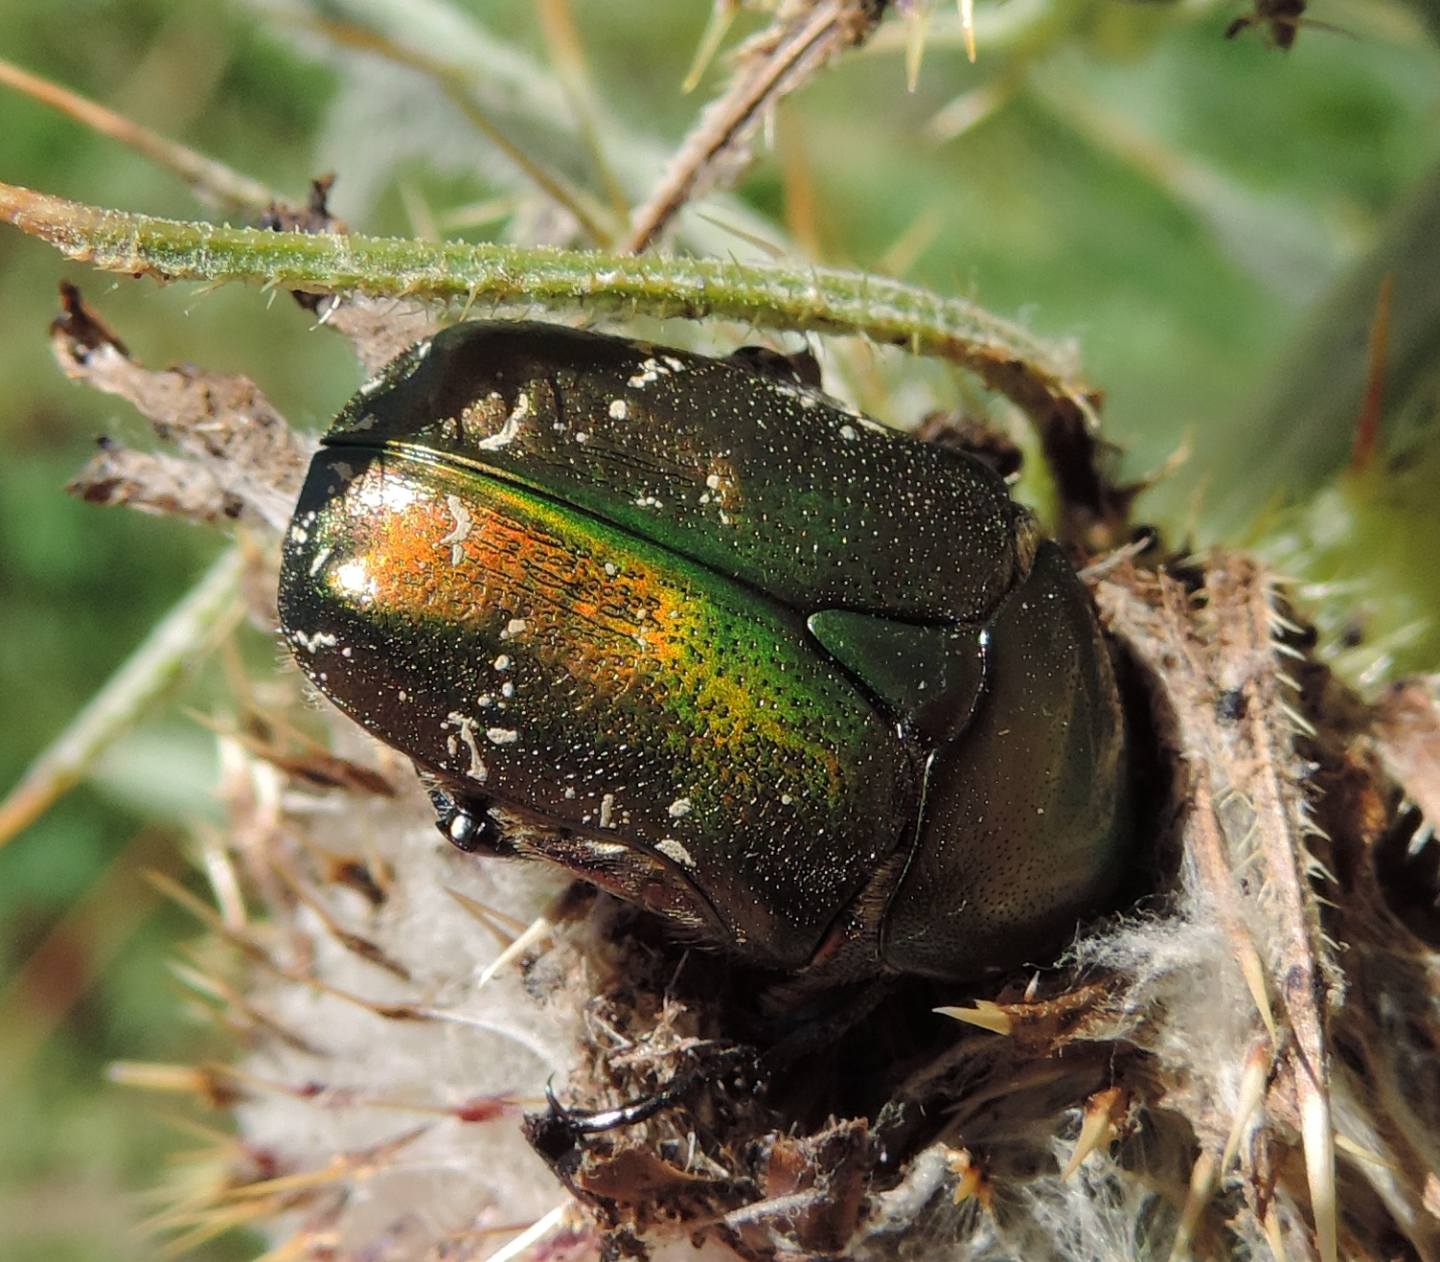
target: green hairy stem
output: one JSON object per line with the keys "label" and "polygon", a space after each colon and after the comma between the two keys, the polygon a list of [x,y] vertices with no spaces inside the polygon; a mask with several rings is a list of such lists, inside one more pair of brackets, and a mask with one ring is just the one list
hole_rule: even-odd
{"label": "green hairy stem", "polygon": [[1055,352],[1017,327],[970,303],[882,277],[832,268],[619,254],[497,244],[437,243],[349,234],[282,232],[173,220],[104,209],[0,183],[0,217],[76,259],[104,270],[165,280],[238,281],[316,293],[354,293],[445,302],[465,307],[519,305],[535,308],[690,318],[724,317],[766,328],[854,335],[954,362],[1037,418],[1090,413],[1086,388],[1057,365]]}

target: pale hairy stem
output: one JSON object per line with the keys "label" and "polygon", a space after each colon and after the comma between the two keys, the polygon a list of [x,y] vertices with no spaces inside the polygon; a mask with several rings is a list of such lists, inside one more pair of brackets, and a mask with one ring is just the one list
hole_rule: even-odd
{"label": "pale hairy stem", "polygon": [[91,773],[100,754],[121,735],[132,731],[136,718],[196,660],[198,646],[210,640],[237,615],[239,589],[244,567],[243,550],[231,547],[212,566],[208,573],[155,627],[153,631],[64,730],[33,762],[19,782],[0,803],[0,846],[41,816],[52,804]]}
{"label": "pale hairy stem", "polygon": [[[1295,740],[1312,729],[1285,698],[1298,690],[1285,668],[1300,654],[1285,644],[1274,576],[1240,555],[1221,552],[1210,558],[1203,604],[1175,580],[1161,575],[1149,599],[1135,602],[1120,587],[1102,582],[1097,596],[1113,630],[1144,653],[1165,644],[1166,679],[1189,776],[1185,833],[1187,880],[1221,928],[1273,1041],[1278,1070],[1263,1106],[1268,1126],[1299,1135],[1318,1256],[1333,1262],[1338,1252],[1328,1010],[1340,997],[1340,973],[1322,931],[1313,874],[1320,870],[1310,844],[1319,831],[1309,820],[1306,779]],[[1222,1171],[1209,1171],[1215,1144],[1200,1156],[1187,1211],[1204,1205]],[[1209,1128],[1216,1139],[1234,1128],[1227,1116]]]}

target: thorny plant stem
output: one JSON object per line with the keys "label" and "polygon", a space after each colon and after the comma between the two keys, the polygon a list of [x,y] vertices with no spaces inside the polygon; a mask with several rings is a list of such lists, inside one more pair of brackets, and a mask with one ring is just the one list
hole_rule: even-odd
{"label": "thorny plant stem", "polygon": [[1083,386],[1060,370],[1053,352],[1021,329],[970,303],[890,279],[831,268],[751,264],[712,259],[634,258],[609,254],[496,244],[440,243],[356,235],[286,233],[165,219],[104,209],[0,183],[0,218],[99,269],[165,280],[239,281],[317,293],[347,292],[485,305],[691,318],[726,317],[768,328],[859,335],[918,354],[945,358],[973,372],[987,385],[1042,421],[1058,414],[1089,417],[1091,409]]}

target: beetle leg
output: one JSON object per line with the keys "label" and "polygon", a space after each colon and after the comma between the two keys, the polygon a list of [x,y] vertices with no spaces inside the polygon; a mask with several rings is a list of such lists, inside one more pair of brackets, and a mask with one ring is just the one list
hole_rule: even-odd
{"label": "beetle leg", "polygon": [[950,450],[962,452],[993,469],[998,476],[1010,483],[1017,477],[1023,467],[1023,454],[1018,445],[1005,434],[980,421],[958,412],[936,411],[924,417],[914,433],[917,439]]}
{"label": "beetle leg", "polygon": [[701,1056],[699,1063],[677,1074],[654,1092],[610,1109],[592,1110],[566,1107],[559,1102],[550,1083],[546,1085],[547,1114],[530,1119],[531,1140],[544,1153],[556,1155],[574,1147],[581,1137],[640,1123],[681,1102],[699,1086],[724,1082],[735,1091],[758,1090],[756,1070],[760,1062],[753,1048],[741,1045],[731,1045],[720,1048],[691,1048],[691,1054]]}
{"label": "beetle leg", "polygon": [[787,383],[817,389],[822,389],[822,378],[819,363],[811,350],[806,349],[790,354],[757,345],[747,345],[738,348],[728,357],[731,361],[763,376],[768,376]]}
{"label": "beetle leg", "polygon": [[558,1100],[549,1081],[545,1091],[550,1119],[575,1136],[594,1134],[636,1124],[679,1102],[695,1083],[696,1071],[688,1071],[655,1092],[625,1104],[604,1110],[590,1110],[564,1107]]}
{"label": "beetle leg", "polygon": [[496,850],[498,841],[498,831],[486,808],[489,804],[477,799],[458,800],[434,783],[428,783],[425,788],[436,813],[436,826],[439,832],[458,849],[466,853]]}
{"label": "beetle leg", "polygon": [[517,837],[512,853],[538,858],[560,866],[578,878],[627,902],[661,913],[677,930],[712,939],[726,931],[723,923],[705,896],[680,872],[656,856],[635,847],[562,829],[546,832],[542,846],[522,837]]}

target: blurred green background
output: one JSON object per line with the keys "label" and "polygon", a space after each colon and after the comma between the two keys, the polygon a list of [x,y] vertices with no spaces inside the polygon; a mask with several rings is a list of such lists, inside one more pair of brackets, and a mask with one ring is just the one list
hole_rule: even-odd
{"label": "blurred green background", "polygon": [[[975,300],[1047,337],[1075,340],[1087,378],[1105,390],[1107,427],[1135,473],[1160,467],[1184,443],[1191,454],[1140,506],[1178,536],[1261,543],[1297,574],[1332,582],[1327,626],[1369,647],[1354,672],[1369,684],[1398,669],[1436,668],[1437,440],[1440,382],[1440,77],[1434,6],[1389,0],[1313,0],[1312,15],[1345,31],[1304,30],[1286,55],[1251,30],[1227,43],[1222,32],[1246,4],[1109,0],[980,0],[980,62],[966,63],[949,2],[936,5],[916,90],[906,92],[907,22],[893,20],[873,43],[787,101],[739,196],[822,261],[885,270]],[[594,183],[570,92],[562,91],[542,17],[573,13],[594,96],[583,109],[626,187],[643,190],[720,79],[714,68],[689,98],[678,91],[710,9],[709,0],[553,0],[254,0],[0,0],[0,54],[296,196],[313,174],[337,172],[336,210],[364,231],[527,239],[549,222],[530,190],[422,73],[336,46],[317,19],[385,32],[461,74],[508,133],[579,183]],[[108,1061],[202,1058],[214,1036],[181,1001],[164,963],[194,926],[139,881],[143,866],[185,877],[190,830],[214,814],[212,739],[182,708],[205,708],[218,686],[202,667],[106,756],[91,778],[0,853],[0,1258],[150,1258],[155,1247],[130,1228],[184,1137],[153,1098],[106,1085]],[[87,507],[61,493],[100,433],[143,444],[144,426],[124,405],[64,381],[45,339],[60,279],[75,280],[146,364],[186,361],[252,375],[294,423],[317,428],[358,382],[347,348],[284,298],[101,279],[9,229],[0,232],[0,698],[0,791],[5,791],[204,569],[224,540],[165,520]],[[180,217],[204,217],[177,179],[25,97],[0,88],[0,179],[100,204]],[[1397,275],[1381,460],[1357,474],[1344,471],[1364,384],[1366,339],[1382,272]],[[230,1237],[189,1256],[251,1256],[255,1241]],[[918,403],[894,389],[898,420],[916,420]],[[261,662],[279,650],[255,632],[248,646]]]}

